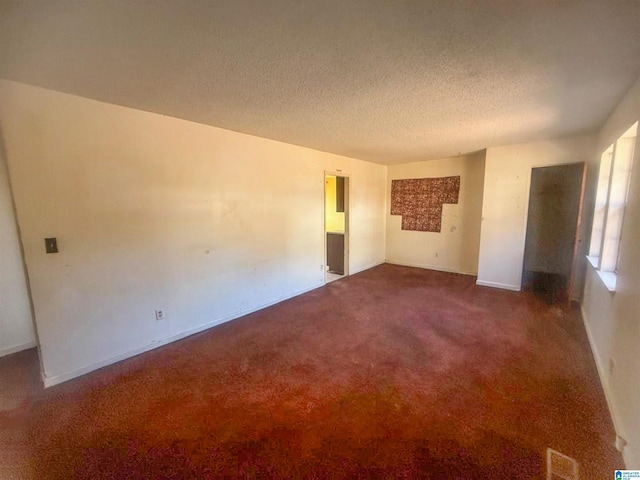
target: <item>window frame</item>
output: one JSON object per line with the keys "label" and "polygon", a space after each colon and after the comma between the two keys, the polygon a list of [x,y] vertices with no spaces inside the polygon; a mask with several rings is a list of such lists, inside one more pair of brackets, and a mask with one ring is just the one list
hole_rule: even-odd
{"label": "window frame", "polygon": [[591,234],[588,259],[610,292],[615,292],[620,259],[620,249],[629,197],[630,186],[634,160],[637,150],[639,122],[635,122],[610,146],[601,154]]}

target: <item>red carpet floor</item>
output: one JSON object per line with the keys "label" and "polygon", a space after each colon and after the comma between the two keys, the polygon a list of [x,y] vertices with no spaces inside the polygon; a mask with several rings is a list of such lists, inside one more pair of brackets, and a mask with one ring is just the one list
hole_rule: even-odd
{"label": "red carpet floor", "polygon": [[184,340],[38,393],[27,411],[31,444],[31,474],[37,479],[304,478],[545,479],[544,457],[547,446],[578,459],[583,479],[607,479],[623,462],[613,447],[614,433],[579,314],[549,306],[531,294],[508,292],[476,286],[472,277],[390,265],[383,265]]}

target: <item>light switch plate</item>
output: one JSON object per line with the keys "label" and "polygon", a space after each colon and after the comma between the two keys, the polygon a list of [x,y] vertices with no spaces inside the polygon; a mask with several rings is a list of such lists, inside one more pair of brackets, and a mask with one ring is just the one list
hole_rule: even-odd
{"label": "light switch plate", "polygon": [[46,252],[47,254],[52,253],[58,253],[57,239],[55,238],[45,238],[45,246]]}

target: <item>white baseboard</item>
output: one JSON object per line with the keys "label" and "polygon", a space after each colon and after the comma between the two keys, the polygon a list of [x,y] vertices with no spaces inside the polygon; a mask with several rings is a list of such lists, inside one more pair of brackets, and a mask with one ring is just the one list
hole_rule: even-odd
{"label": "white baseboard", "polygon": [[154,341],[146,345],[72,371],[48,377],[45,374],[43,381],[45,388],[48,388],[107,366],[179,340],[198,333],[221,324],[249,314],[276,304],[281,302],[324,286],[325,282],[322,282],[285,296],[280,297],[261,305],[240,310],[233,313],[180,333],[160,340]]}
{"label": "white baseboard", "polygon": [[387,259],[385,262],[391,264],[395,265],[411,267],[420,268],[450,273],[460,274],[472,276],[476,276],[478,273],[461,271],[453,269],[449,269],[437,266],[423,264],[410,262],[406,262]]}
{"label": "white baseboard", "polygon": [[[595,362],[600,381],[604,392],[607,404],[614,426],[617,435],[625,437],[621,422],[616,413],[613,401],[613,396],[611,391],[606,373],[607,371],[607,367],[601,364],[601,358],[599,354],[598,348],[591,331],[587,320],[587,316],[582,302],[580,305],[580,310],[582,319]],[[627,449],[623,449],[622,455],[625,465],[635,464],[629,460],[626,454]]]}
{"label": "white baseboard", "polygon": [[505,284],[497,282],[493,282],[480,280],[476,280],[476,285],[489,287],[508,290],[513,291],[517,291],[517,292],[521,291],[521,287],[516,285]]}
{"label": "white baseboard", "polygon": [[373,263],[366,266],[349,272],[349,275],[354,275],[383,264],[385,263],[385,260],[381,260]]}
{"label": "white baseboard", "polygon": [[4,347],[0,349],[0,357],[6,356],[15,353],[38,346],[35,340],[27,343],[13,346],[9,347]]}
{"label": "white baseboard", "polygon": [[628,469],[632,469],[640,464],[640,455],[637,451],[635,455],[631,454],[630,451],[629,444],[627,447],[623,449],[622,456],[623,458],[624,468]]}

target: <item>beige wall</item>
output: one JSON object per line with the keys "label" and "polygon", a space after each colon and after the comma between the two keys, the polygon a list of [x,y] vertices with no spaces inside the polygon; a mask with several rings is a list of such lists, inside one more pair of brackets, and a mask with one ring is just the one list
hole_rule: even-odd
{"label": "beige wall", "polygon": [[0,135],[0,356],[12,353],[35,346],[35,334],[32,321],[27,286],[10,188],[7,169]]}
{"label": "beige wall", "polygon": [[[640,368],[640,261],[640,145],[638,141],[635,148],[634,165],[630,185],[629,197],[622,234],[618,277],[615,293],[609,292],[593,268],[588,266],[582,309],[584,320],[618,434],[623,436],[629,443],[623,452],[628,469],[640,469]],[[597,168],[601,153],[634,123],[640,119],[640,81],[639,79],[602,128],[598,137],[597,150],[592,157],[593,174],[590,178],[591,187],[595,188]],[[615,366],[613,372],[609,370],[609,360],[614,358]],[[592,201],[588,209],[591,216],[594,207]]]}
{"label": "beige wall", "polygon": [[[387,196],[386,260],[391,263],[469,274],[477,274],[477,268],[484,173],[484,151],[479,154],[388,166]],[[401,229],[401,216],[389,214],[392,179],[443,177],[461,175],[461,184],[458,204],[444,204],[441,232],[429,232],[407,231]]]}
{"label": "beige wall", "polygon": [[[486,159],[478,276],[477,284],[515,290],[521,289],[531,169],[536,167],[578,162],[588,162],[593,156],[595,149],[595,137],[591,135],[576,136],[533,143],[499,147],[487,149]],[[584,249],[589,236],[584,224],[578,236]],[[581,255],[579,271],[583,271],[585,260]],[[577,284],[582,286],[582,278],[578,278]],[[576,296],[576,292],[571,292],[572,296]]]}
{"label": "beige wall", "polygon": [[[324,283],[324,172],[340,170],[350,177],[350,273],[355,273],[384,261],[386,167],[167,117],[5,81],[0,84],[0,113],[31,285],[46,384],[56,383],[318,286]],[[61,253],[46,255],[43,238],[57,236]],[[154,309],[163,309],[167,318],[156,322]]]}

